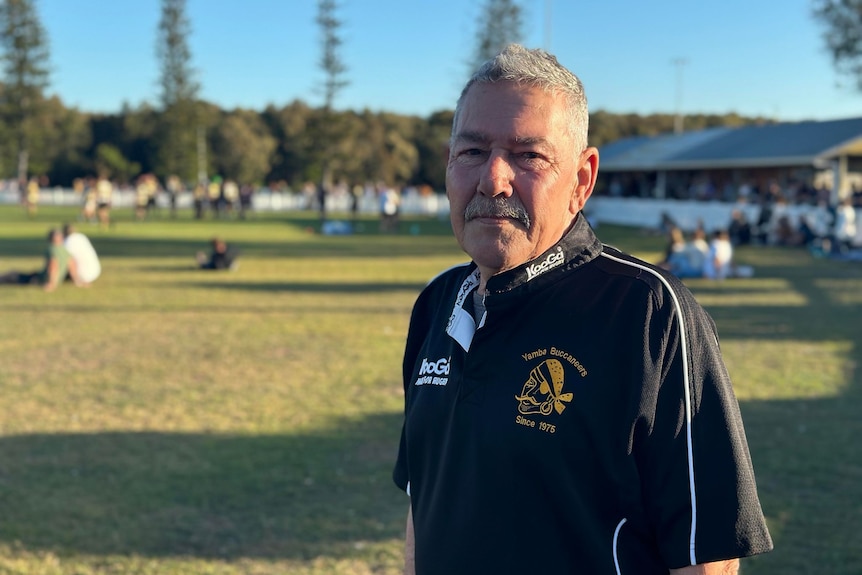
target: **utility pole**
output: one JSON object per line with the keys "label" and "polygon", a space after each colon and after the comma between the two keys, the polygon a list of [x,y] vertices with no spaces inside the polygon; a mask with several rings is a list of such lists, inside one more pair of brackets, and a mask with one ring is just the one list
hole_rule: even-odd
{"label": "utility pole", "polygon": [[552,0],[545,0],[544,19],[544,49],[549,52],[551,51],[552,14]]}
{"label": "utility pole", "polygon": [[197,182],[204,185],[208,181],[207,168],[207,152],[205,128],[200,123],[197,127],[197,136],[196,141],[198,166],[197,169]]}
{"label": "utility pole", "polygon": [[676,93],[674,129],[674,134],[679,134],[683,132],[683,118],[682,109],[683,87],[683,67],[689,62],[684,58],[673,58],[672,63],[676,68]]}

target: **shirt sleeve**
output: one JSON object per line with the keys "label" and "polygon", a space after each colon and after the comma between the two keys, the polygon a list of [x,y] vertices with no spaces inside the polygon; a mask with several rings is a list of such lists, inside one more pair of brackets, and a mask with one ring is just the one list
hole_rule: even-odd
{"label": "shirt sleeve", "polygon": [[406,418],[410,405],[410,385],[416,358],[423,343],[429,328],[429,322],[421,311],[428,292],[427,287],[417,300],[412,311],[408,331],[407,339],[402,364],[402,377],[405,406],[404,411],[405,417],[402,426],[398,455],[393,473],[393,480],[398,487],[409,494],[408,449],[406,430]]}
{"label": "shirt sleeve", "polygon": [[641,479],[644,504],[663,558],[669,568],[747,556],[771,550],[772,546],[757,494],[753,470],[739,409],[721,354],[714,323],[689,292],[655,294],[645,314],[643,348],[644,366],[638,420],[632,446]]}

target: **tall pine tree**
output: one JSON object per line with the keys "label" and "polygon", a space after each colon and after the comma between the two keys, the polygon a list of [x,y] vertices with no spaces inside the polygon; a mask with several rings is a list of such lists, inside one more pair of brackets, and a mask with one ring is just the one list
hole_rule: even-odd
{"label": "tall pine tree", "polygon": [[487,60],[493,57],[507,45],[511,43],[520,43],[522,38],[522,9],[515,0],[487,0],[481,8],[478,25],[476,49],[474,59],[471,63],[471,73]]}
{"label": "tall pine tree", "polygon": [[320,28],[322,40],[321,45],[321,55],[319,64],[324,74],[323,90],[324,94],[324,106],[325,110],[331,110],[336,96],[349,83],[345,78],[347,68],[341,56],[341,46],[343,42],[340,33],[342,23],[336,14],[338,7],[336,0],[318,0],[318,12],[316,20]]}
{"label": "tall pine tree", "polygon": [[319,142],[316,147],[318,151],[318,163],[320,167],[320,179],[318,191],[318,206],[322,218],[325,217],[325,198],[327,191],[332,186],[333,174],[339,163],[337,153],[338,144],[342,136],[342,128],[338,121],[339,116],[333,112],[333,104],[338,93],[350,83],[345,78],[347,68],[341,56],[342,39],[340,33],[342,22],[337,16],[338,4],[337,0],[318,0],[318,8],[316,20],[321,32],[321,55],[319,64],[324,74],[323,88],[324,104],[319,117],[320,122],[315,132]]}
{"label": "tall pine tree", "polygon": [[199,127],[201,123],[198,101],[199,85],[195,78],[195,72],[191,64],[191,52],[188,45],[191,28],[186,12],[186,0],[162,0],[162,10],[156,52],[161,65],[160,84],[161,119],[156,136],[156,151],[155,172],[164,179],[174,174],[188,182],[200,176]]}
{"label": "tall pine tree", "polygon": [[36,118],[40,112],[49,75],[49,49],[45,31],[41,24],[33,0],[3,0],[0,4],[0,45],[3,51],[2,55],[4,82],[0,101],[4,122],[11,140],[11,146],[17,156],[17,176],[20,186],[28,180],[30,141]]}

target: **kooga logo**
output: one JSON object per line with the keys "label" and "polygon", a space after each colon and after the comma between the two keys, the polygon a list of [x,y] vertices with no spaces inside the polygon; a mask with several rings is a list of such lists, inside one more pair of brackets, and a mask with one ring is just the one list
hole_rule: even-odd
{"label": "kooga logo", "polygon": [[562,264],[565,259],[562,247],[558,246],[556,252],[551,253],[541,262],[530,265],[526,268],[528,281],[549,270]]}
{"label": "kooga logo", "polygon": [[430,374],[439,375],[448,375],[450,370],[449,365],[449,358],[442,358],[434,362],[429,362],[425,357],[420,368],[419,375],[426,375]]}

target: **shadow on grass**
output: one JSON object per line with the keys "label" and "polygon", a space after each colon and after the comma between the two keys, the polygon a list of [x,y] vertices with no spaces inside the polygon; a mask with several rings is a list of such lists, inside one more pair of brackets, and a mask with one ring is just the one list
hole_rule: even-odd
{"label": "shadow on grass", "polygon": [[388,282],[384,283],[364,282],[329,282],[325,283],[317,282],[247,282],[233,281],[231,282],[198,282],[190,284],[181,284],[186,287],[257,292],[274,292],[303,293],[368,294],[388,292],[409,291],[418,295],[428,282]]}
{"label": "shadow on grass", "polygon": [[83,434],[42,434],[0,438],[0,540],[60,554],[131,554],[149,556],[194,556],[208,558],[288,558],[307,559],[318,555],[347,556],[357,544],[401,537],[408,500],[390,481],[397,446],[401,414],[382,414],[362,420],[339,422],[329,430],[286,436],[134,432]]}
{"label": "shadow on grass", "polygon": [[190,257],[187,264],[165,265],[141,266],[134,269],[145,272],[166,272],[170,273],[181,272],[179,273],[188,272],[193,272],[197,275],[203,271]]}
{"label": "shadow on grass", "polygon": [[[331,237],[325,236],[314,236],[294,238],[287,238],[283,241],[236,241],[231,243],[245,256],[269,258],[358,257],[385,258],[396,256],[424,256],[458,252],[454,238],[448,237],[435,238],[392,235],[358,239],[348,236]],[[198,251],[209,252],[208,237],[197,239],[121,237],[96,237],[91,240],[100,258],[185,258],[191,260]],[[0,238],[0,257],[39,258],[44,255],[47,244],[44,238]]]}
{"label": "shadow on grass", "polygon": [[[769,252],[758,252],[757,278],[787,282],[807,303],[799,306],[766,306],[708,305],[707,309],[716,321],[722,341],[743,340],[850,341],[852,346],[844,362],[849,366],[844,390],[838,396],[783,400],[743,401],[741,406],[763,507],[770,520],[776,548],[773,553],[747,560],[744,571],[748,575],[787,573],[849,575],[862,574],[862,440],[862,352],[862,319],[857,306],[841,303],[824,287],[824,283],[847,281],[858,289],[862,288],[862,266],[812,261],[806,252],[793,254],[779,253],[770,264]],[[743,285],[738,290],[731,279],[721,284],[695,284],[692,291],[697,295],[721,293],[722,297],[747,296],[752,291]],[[781,364],[782,358],[770,357],[763,360]],[[796,258],[796,264],[786,263],[791,256]]]}
{"label": "shadow on grass", "polygon": [[[103,230],[90,224],[77,224],[78,230],[88,235],[100,257],[192,257],[199,250],[208,250],[210,238],[220,236],[233,243],[246,255],[264,257],[324,257],[328,256],[351,257],[375,257],[428,255],[458,250],[448,220],[423,216],[406,217],[395,233],[379,234],[377,219],[365,217],[355,223],[357,232],[351,235],[321,235],[318,215],[312,212],[265,213],[250,220],[222,220],[158,219],[144,222],[120,221],[114,228]],[[0,257],[41,257],[45,252],[47,230],[65,221],[75,221],[78,212],[59,209],[49,210],[47,215],[39,217],[45,221],[24,222],[16,209],[11,211],[0,206],[0,222],[5,218],[17,222],[22,229],[8,235],[0,233]],[[334,220],[346,220],[335,215]]]}

